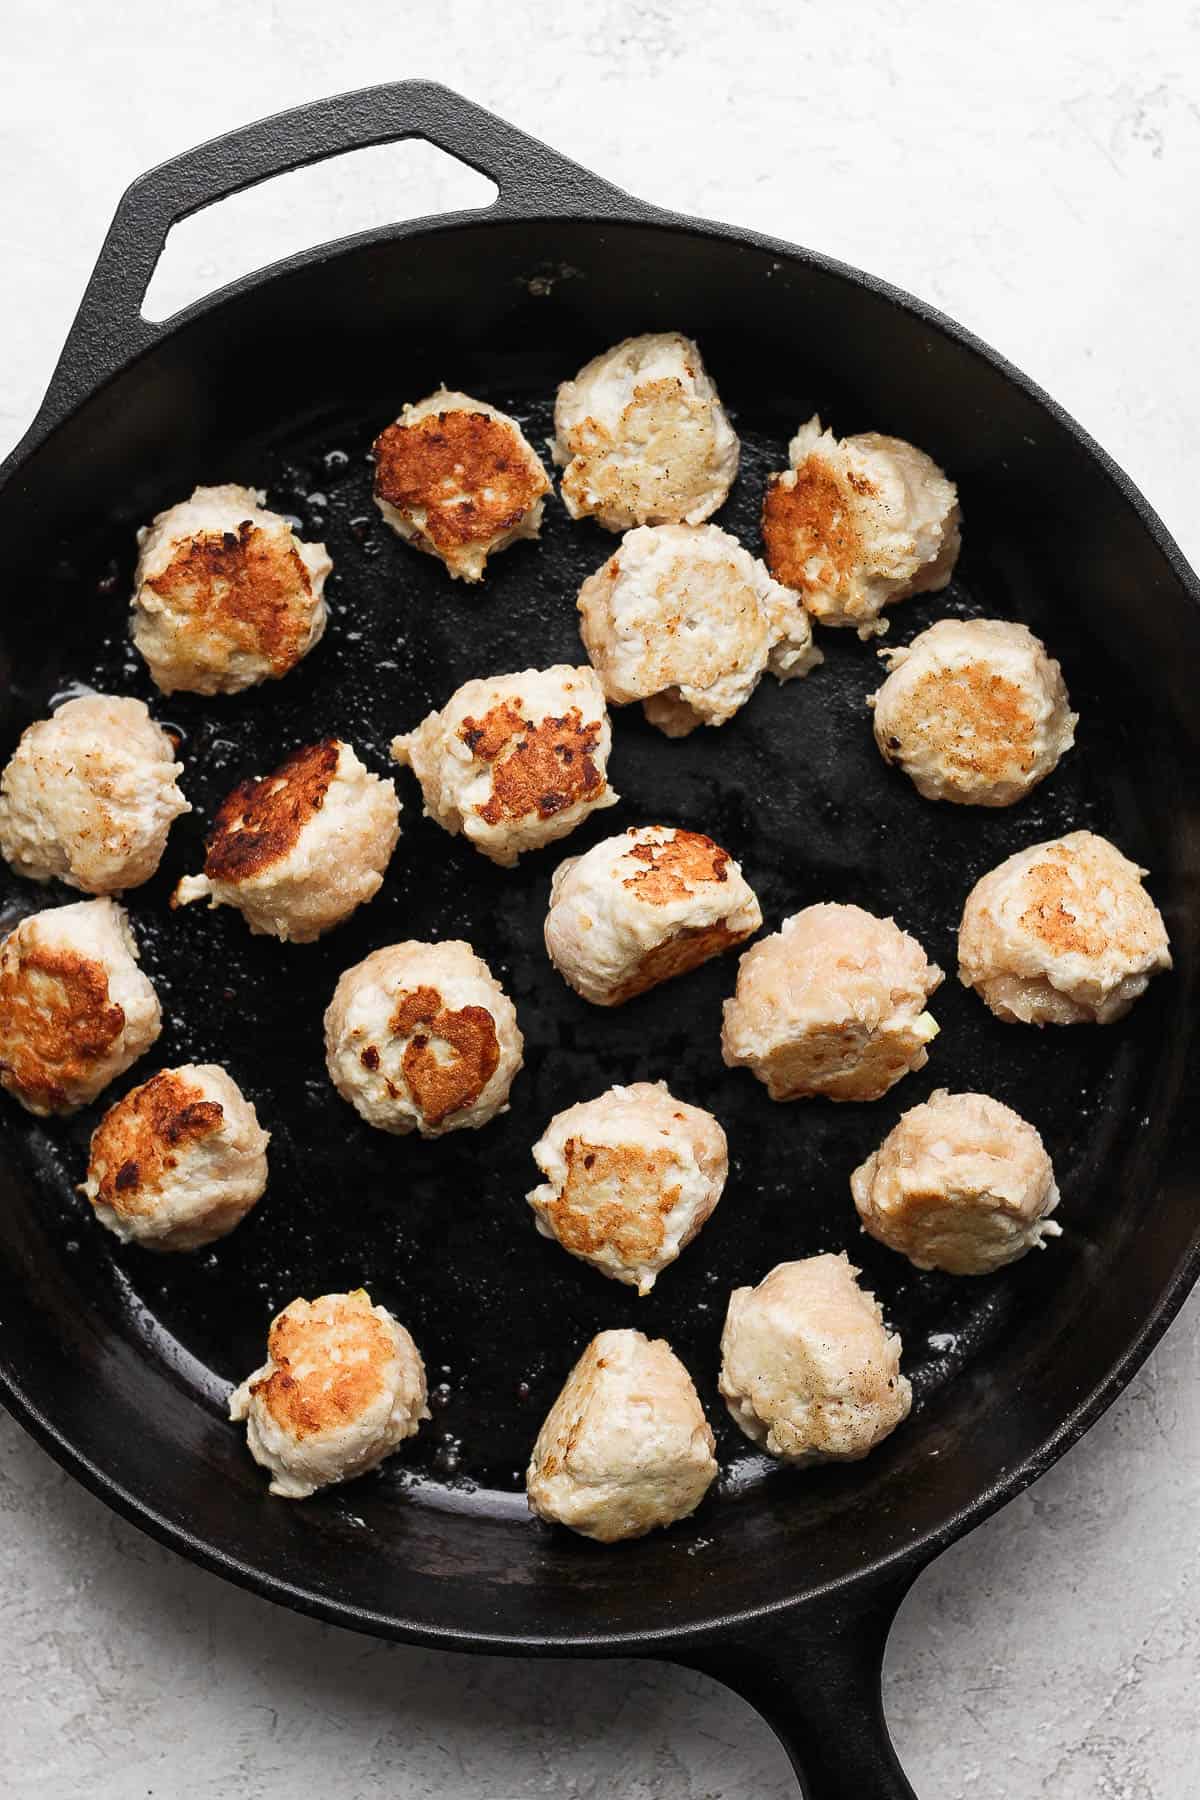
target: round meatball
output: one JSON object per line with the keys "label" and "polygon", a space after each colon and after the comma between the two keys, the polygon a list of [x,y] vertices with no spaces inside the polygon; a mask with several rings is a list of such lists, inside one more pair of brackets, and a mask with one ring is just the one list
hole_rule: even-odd
{"label": "round meatball", "polygon": [[0,780],[0,853],[18,873],[42,882],[58,879],[89,894],[113,893],[142,884],[156,873],[173,819],[191,810],[176,782],[183,770],[168,734],[153,721],[141,700],[96,695],[68,700],[48,718],[27,727]]}
{"label": "round meatball", "polygon": [[795,1464],[862,1459],[906,1418],[911,1406],[911,1386],[900,1371],[901,1339],[885,1327],[880,1304],[857,1284],[858,1271],[842,1252],[779,1264],[755,1287],[741,1287],[732,1293],[722,1336],[719,1387],[734,1420],[746,1435],[770,1454]]}
{"label": "round meatball", "polygon": [[606,768],[611,746],[611,728],[600,683],[591,667],[558,666],[466,682],[439,712],[430,713],[415,730],[395,738],[390,749],[396,762],[411,767],[422,789],[425,814],[452,835],[461,834],[494,863],[511,868],[523,852],[544,846],[565,836],[593,812],[615,804],[618,797],[607,783]]}
{"label": "round meatball", "polygon": [[440,559],[452,577],[475,583],[482,578],[488,557],[522,538],[538,537],[549,482],[539,458],[514,419],[483,402],[443,388],[417,403],[404,406],[400,417],[375,440],[375,501],[387,522],[403,538]]}
{"label": "round meatball", "polygon": [[759,905],[738,864],[706,835],[659,825],[631,828],[562,863],[554,874],[545,929],[546,947],[554,965],[577,994],[599,1006],[616,1006],[721,954],[751,936],[763,923]]}
{"label": "round meatball", "polygon": [[350,1480],[377,1467],[429,1418],[424,1363],[408,1331],[382,1306],[373,1305],[364,1289],[323,1296],[311,1302],[298,1298],[277,1315],[269,1329],[267,1361],[234,1391],[229,1400],[229,1419],[246,1422],[248,1447],[255,1461],[272,1472],[269,1492],[282,1498],[303,1499],[325,1486]]}
{"label": "round meatball", "polygon": [[573,379],[559,386],[555,409],[554,462],[563,468],[560,493],[571,518],[591,517],[611,531],[647,524],[701,523],[724,503],[737,472],[740,445],[694,342],[678,333],[655,333],[629,338],[588,362]]}
{"label": "round meatball", "polygon": [[924,798],[991,807],[1011,806],[1047,777],[1073,743],[1077,715],[1072,713],[1060,667],[1026,626],[1011,621],[942,619],[916,637],[908,647],[881,651],[890,673],[868,704],[874,709],[874,734],[885,761],[900,765]]}
{"label": "round meatball", "polygon": [[178,690],[208,695],[235,693],[290,672],[319,641],[327,624],[323,588],[333,565],[323,544],[302,543],[285,517],[263,509],[261,493],[229,484],[195,489],[190,499],[162,512],[137,535],[140,549],[133,600],[133,639],[158,687],[167,695]]}
{"label": "round meatball", "polygon": [[400,805],[393,783],[368,771],[347,743],[331,738],[292,752],[271,775],[246,780],[233,789],[219,808],[207,842],[203,873],[180,880],[170,903],[175,907],[206,898],[212,907],[229,905],[241,911],[252,932],[298,943],[309,942],[338,925],[377,893],[399,836]]}
{"label": "round meatball", "polygon": [[38,912],[21,921],[0,944],[0,1084],[34,1115],[69,1114],[90,1103],[156,1041],[161,1031],[161,1013],[154,987],[138,966],[138,950],[123,908],[107,897]]}
{"label": "round meatball", "polygon": [[159,1072],[110,1108],[92,1136],[87,1178],[82,1188],[101,1222],[120,1238],[156,1251],[193,1250],[227,1235],[255,1205],[266,1187],[269,1134],[260,1127],[254,1107],[221,1067],[205,1063]]}
{"label": "round meatball", "polygon": [[416,1130],[426,1138],[458,1130],[479,1128],[507,1109],[510,1086],[523,1063],[523,1040],[513,1005],[487,966],[466,941],[448,940],[437,943],[406,942],[381,948],[342,974],[324,1020],[327,1068],[335,1087],[369,1125],[400,1135]]}
{"label": "round meatball", "polygon": [[541,1234],[554,1239],[571,1254],[644,1295],[700,1229],[716,1207],[728,1175],[727,1143],[723,1130],[711,1113],[675,1099],[664,1082],[615,1086],[597,1098],[571,1106],[555,1116],[531,1152],[546,1180],[527,1196]]}
{"label": "round meatball", "polygon": [[958,936],[959,980],[976,990],[1000,1020],[1037,1024],[1110,1023],[1124,1016],[1157,972],[1172,968],[1167,932],[1160,913],[1142,885],[1142,871],[1105,838],[1086,831],[1076,831],[1015,853],[982,878],[967,897]]}
{"label": "round meatball", "polygon": [[630,531],[607,562],[583,583],[578,601],[584,645],[610,702],[622,704],[641,699],[646,717],[669,737],[682,737],[700,725],[722,726],[748,701],[768,667],[780,680],[805,674],[823,658],[813,646],[811,626],[803,606],[727,533],[715,526],[663,525]]}
{"label": "round meatball", "polygon": [[983,1094],[937,1091],[926,1102],[907,1111],[879,1148],[851,1175],[851,1192],[865,1231],[923,1269],[937,1268],[954,1275],[983,1275],[1014,1261],[1061,1231],[1049,1217],[1060,1200],[1052,1165],[1037,1130],[1007,1106]]}
{"label": "round meatball", "polygon": [[862,638],[887,630],[882,608],[912,595],[946,587],[960,550],[960,515],[955,486],[928,456],[904,440],[871,432],[838,441],[814,415],[789,444],[790,470],[771,476],[764,499],[762,527],[768,567],[776,580],[800,594],[809,612],[824,625],[855,627]]}
{"label": "round meatball", "polygon": [[735,997],[725,1002],[722,1048],[727,1065],[748,1067],[776,1101],[823,1096],[835,1101],[867,1101],[880,1098],[903,1076],[926,1065],[928,1044],[939,1031],[925,1004],[944,977],[927,959],[919,943],[894,924],[852,905],[817,904],[787,918],[779,932],[760,941],[741,957]]}
{"label": "round meatball", "polygon": [[693,1513],[716,1476],[715,1441],[689,1374],[664,1340],[650,1340],[634,1329],[604,1330],[587,1346],[546,1418],[534,1446],[526,1477],[528,1503],[538,1517],[604,1543],[639,1537]]}

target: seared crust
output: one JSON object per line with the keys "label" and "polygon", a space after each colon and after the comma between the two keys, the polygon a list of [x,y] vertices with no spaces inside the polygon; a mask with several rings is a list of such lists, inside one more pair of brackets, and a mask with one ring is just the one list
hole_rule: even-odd
{"label": "seared crust", "polygon": [[525,718],[518,704],[510,701],[493,708],[480,720],[466,718],[458,736],[475,757],[494,766],[491,797],[475,811],[491,827],[535,813],[544,821],[575,804],[599,799],[605,788],[605,779],[595,760],[603,726],[599,720],[584,721],[579,707],[573,707],[562,717],[545,717],[535,724]]}
{"label": "seared crust", "polygon": [[296,598],[312,599],[311,575],[293,544],[247,520],[234,531],[200,533],[181,542],[166,569],[144,583],[170,605],[179,620],[177,631],[183,641],[194,640],[201,663],[205,660],[205,644],[215,631],[228,646],[266,659],[276,677],[287,673],[310,648],[311,628]]}
{"label": "seared crust", "polygon": [[[424,986],[401,996],[390,1024],[395,1035],[410,1037],[402,1058],[403,1073],[428,1125],[437,1125],[450,1115],[476,1103],[500,1063],[500,1048],[494,1017],[485,1007],[471,1005],[457,1010],[446,1009],[439,990]],[[365,1067],[378,1067],[380,1053],[370,1045],[361,1053]],[[450,1046],[455,1053],[453,1061],[443,1061],[435,1047],[437,1043]]]}
{"label": "seared crust", "polygon": [[850,471],[845,486],[825,459],[812,455],[794,471],[770,476],[763,502],[762,529],[767,566],[775,580],[807,597],[824,589],[841,595],[849,592],[851,575],[863,559],[863,542],[855,520],[855,497],[875,495],[876,489],[866,477]]}
{"label": "seared crust", "polygon": [[[577,1256],[589,1256],[609,1247],[629,1265],[652,1262],[662,1248],[665,1236],[664,1219],[678,1203],[682,1192],[678,1181],[667,1186],[664,1178],[679,1165],[669,1149],[648,1150],[639,1145],[594,1145],[581,1137],[571,1137],[563,1147],[568,1174],[561,1192],[543,1207],[558,1243]],[[615,1195],[610,1204],[595,1203],[595,1193],[609,1188]]]}
{"label": "seared crust", "polygon": [[1130,890],[1130,926],[1122,937],[1113,939],[1095,913],[1090,914],[1080,906],[1079,889],[1069,876],[1069,854],[1057,844],[1046,845],[1047,858],[1028,867],[1023,880],[1024,897],[1030,902],[1020,914],[1019,925],[1054,956],[1073,954],[1090,957],[1103,955],[1110,947],[1134,959],[1145,953],[1149,922],[1156,914],[1151,901],[1141,888]]}
{"label": "seared crust", "polygon": [[359,1290],[351,1294],[328,1296],[314,1303],[294,1302],[274,1319],[268,1335],[268,1359],[275,1365],[272,1373],[250,1383],[250,1393],[295,1441],[340,1429],[360,1418],[386,1386],[386,1374],[396,1355],[395,1341],[384,1322],[376,1315],[365,1292]]}
{"label": "seared crust", "polygon": [[321,807],[338,768],[339,740],[328,738],[292,752],[270,776],[245,780],[233,789],[220,806],[208,839],[204,873],[210,880],[237,883],[261,873],[285,857],[294,848],[304,828]]}
{"label": "seared crust", "polygon": [[673,900],[689,898],[695,883],[726,882],[726,870],[730,860],[729,854],[704,834],[678,829],[667,841],[638,843],[627,852],[630,858],[648,866],[625,879],[623,886],[635,890],[637,897],[648,904],[663,905]]}
{"label": "seared crust", "polygon": [[163,1179],[178,1167],[178,1151],[221,1130],[225,1110],[218,1102],[204,1098],[202,1090],[170,1070],[161,1072],[131,1092],[108,1111],[92,1137],[91,1168],[100,1171],[93,1204],[100,1203],[122,1216],[131,1217],[153,1213]]}
{"label": "seared crust", "polygon": [[537,461],[525,454],[511,424],[486,412],[455,409],[431,414],[410,423],[399,420],[387,427],[375,441],[375,495],[404,514],[423,513],[420,529],[441,555],[450,555],[466,546],[490,542],[518,525],[535,502],[549,491],[549,482]]}
{"label": "seared crust", "polygon": [[72,1095],[87,1082],[95,1064],[108,1056],[125,1028],[125,1010],[110,998],[108,974],[103,964],[70,949],[53,947],[13,932],[0,950],[0,1082],[32,1111],[63,1111],[75,1104]]}
{"label": "seared crust", "polygon": [[635,973],[615,991],[611,1004],[621,1004],[642,994],[666,981],[685,974],[743,942],[758,926],[751,926],[744,930],[733,931],[723,920],[711,925],[698,927],[685,927],[646,953]]}

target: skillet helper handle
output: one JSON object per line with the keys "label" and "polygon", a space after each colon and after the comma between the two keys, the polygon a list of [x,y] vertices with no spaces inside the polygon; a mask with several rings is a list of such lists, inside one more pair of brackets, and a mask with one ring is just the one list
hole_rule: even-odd
{"label": "skillet helper handle", "polygon": [[759,1712],[779,1737],[798,1776],[805,1800],[917,1800],[894,1752],[883,1711],[881,1681],[886,1642],[899,1607],[918,1570],[896,1582],[814,1603],[776,1628],[757,1629],[744,1641],[726,1641],[677,1659],[735,1690]]}
{"label": "skillet helper handle", "polygon": [[50,428],[98,384],[164,335],[169,326],[144,320],[140,308],[171,227],[184,218],[256,184],[340,154],[410,138],[424,139],[489,178],[498,187],[498,199],[487,216],[508,219],[562,215],[648,215],[651,210],[535,139],[438,83],[404,80],[331,97],[268,118],[208,142],[162,164],[137,179],[121,198],[34,427]]}

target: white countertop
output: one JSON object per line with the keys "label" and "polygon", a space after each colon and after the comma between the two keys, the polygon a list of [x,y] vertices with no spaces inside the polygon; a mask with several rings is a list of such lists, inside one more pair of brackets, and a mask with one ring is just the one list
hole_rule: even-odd
{"label": "white countertop", "polygon": [[[1200,10],[1183,0],[1021,0],[973,11],[960,0],[867,0],[857,8],[772,0],[740,7],[709,0],[588,0],[587,6],[447,0],[431,7],[195,0],[184,10],[140,0],[101,10],[74,0],[6,0],[0,133],[0,242],[4,257],[0,444],[12,443],[32,415],[122,185],[147,166],[224,128],[321,94],[411,74],[443,79],[635,193],[818,247],[929,298],[1027,369],[1094,433],[1148,495],[1193,561],[1200,564],[1198,247]],[[280,1800],[298,1790],[329,1800],[401,1795],[418,1800],[791,1800],[796,1786],[770,1733],[744,1704],[698,1677],[658,1665],[531,1665],[390,1647],[287,1615],[192,1568],[113,1517],[0,1418],[0,1791],[19,1800]],[[904,1607],[889,1653],[885,1694],[899,1752],[922,1800],[1188,1800],[1195,1795],[1200,1609],[1194,1550],[1200,1511],[1200,1302],[1193,1301],[1139,1379],[1065,1462],[926,1573]],[[330,169],[287,195],[287,221],[260,197],[195,229],[190,249],[198,286],[291,247],[472,193],[461,174],[410,146]]]}

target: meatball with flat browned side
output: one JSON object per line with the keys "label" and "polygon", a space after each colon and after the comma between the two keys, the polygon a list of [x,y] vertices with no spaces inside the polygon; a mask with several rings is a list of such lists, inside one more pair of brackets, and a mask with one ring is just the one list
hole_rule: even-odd
{"label": "meatball with flat browned side", "polygon": [[1000,1020],[1036,1024],[1112,1023],[1126,1014],[1156,973],[1173,967],[1167,932],[1159,911],[1141,883],[1145,873],[1104,838],[1088,831],[1076,831],[1014,854],[984,876],[971,891],[964,906],[958,941],[960,981],[976,990]]}
{"label": "meatball with flat browned side", "polygon": [[335,1087],[369,1125],[398,1135],[417,1130],[425,1138],[483,1126],[507,1109],[510,1086],[522,1065],[523,1039],[512,1002],[469,944],[458,939],[431,943],[409,941],[383,947],[341,975],[324,1020],[327,1068]]}
{"label": "meatball with flat browned side", "polygon": [[776,581],[797,592],[814,618],[825,625],[855,628],[863,639],[887,630],[883,609],[909,596],[946,587],[960,550],[960,516],[956,488],[929,456],[904,440],[869,431],[840,441],[814,417],[801,427],[789,447],[790,469],[771,476],[763,503],[762,525],[766,563]]}
{"label": "meatball with flat browned side", "polygon": [[266,1187],[268,1133],[261,1128],[254,1108],[225,1070],[214,1064],[186,1065],[157,1073],[110,1108],[92,1136],[87,1177],[82,1189],[101,1223],[121,1238],[158,1251],[193,1250],[229,1234],[260,1199]]}
{"label": "meatball with flat browned side", "polygon": [[139,554],[133,599],[133,640],[158,687],[167,695],[178,690],[206,695],[231,694],[289,673],[319,641],[326,627],[324,584],[333,566],[324,545],[301,542],[287,519],[263,507],[263,496],[251,489],[229,484],[197,488],[189,499],[162,512],[138,534]]}
{"label": "meatball with flat browned side", "polygon": [[248,1447],[256,1462],[271,1472],[270,1494],[300,1500],[327,1486],[351,1480],[377,1467],[429,1418],[424,1363],[409,1333],[386,1308],[373,1304],[364,1289],[327,1295],[312,1301],[296,1299],[276,1316],[269,1330],[267,1361],[231,1394],[229,1419],[246,1422]]}
{"label": "meatball with flat browned side", "polygon": [[666,332],[630,337],[593,359],[557,390],[553,459],[563,470],[560,493],[571,518],[591,517],[607,529],[619,532],[643,525],[700,524],[724,503],[737,472],[740,446],[695,342],[678,333]]}
{"label": "meatball with flat browned side", "polygon": [[550,482],[539,458],[514,419],[486,403],[444,388],[405,408],[375,441],[375,500],[386,522],[406,541],[439,559],[452,577],[475,583],[482,579],[488,558],[522,538],[537,538]]}
{"label": "meatball with flat browned side", "polygon": [[531,1151],[545,1181],[527,1195],[540,1232],[610,1277],[649,1294],[657,1278],[694,1238],[718,1204],[729,1171],[726,1136],[712,1113],[678,1100],[661,1080],[614,1087],[594,1099],[573,1105],[556,1115]]}
{"label": "meatball with flat browned side", "polygon": [[107,897],[37,912],[21,921],[0,944],[0,1084],[34,1115],[69,1114],[90,1103],[155,1042],[161,1032],[161,1011],[153,985],[138,965],[138,951],[124,908]]}
{"label": "meatball with flat browned side", "polygon": [[27,727],[0,780],[0,853],[16,872],[40,882],[58,879],[89,894],[110,894],[141,885],[156,873],[173,820],[191,810],[176,781],[184,766],[175,760],[175,745],[140,700],[94,694],[67,701],[49,717]]}
{"label": "meatball with flat browned side", "polygon": [[179,907],[206,898],[211,907],[232,906],[241,912],[253,933],[296,943],[309,942],[343,922],[356,908],[375,897],[400,834],[400,805],[393,783],[370,772],[347,743],[331,738],[293,752],[271,775],[242,782],[223,801],[207,841],[203,873],[180,880],[170,903]]}
{"label": "meatball with flat browned side", "polygon": [[413,730],[392,740],[393,759],[411,767],[421,786],[426,814],[451,835],[461,835],[493,862],[513,868],[522,853],[562,839],[593,812],[617,803],[605,773],[613,739],[603,691],[591,667],[559,665],[467,682]]}

